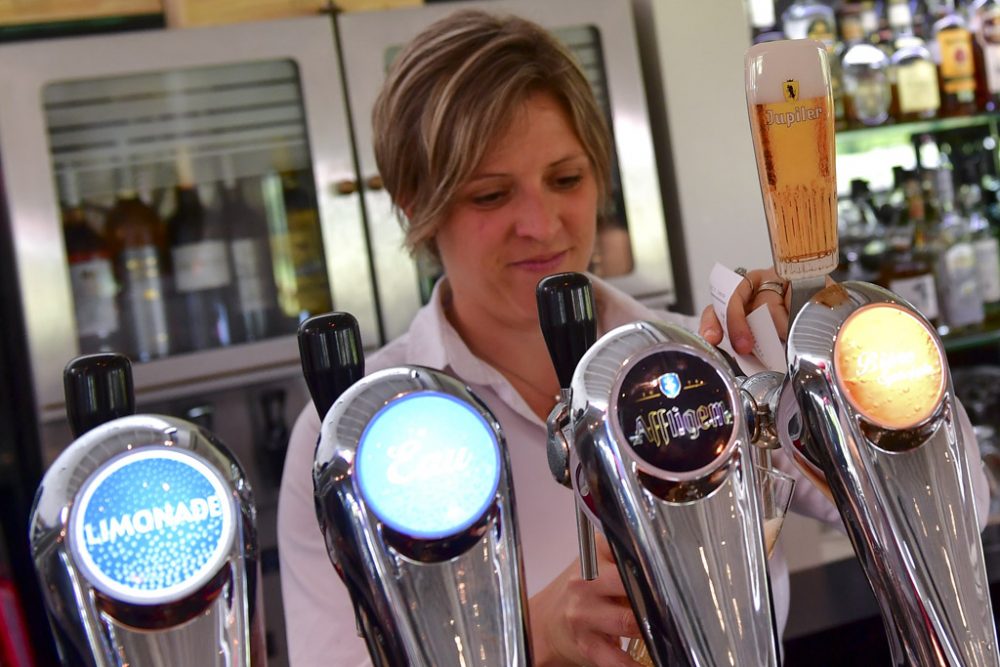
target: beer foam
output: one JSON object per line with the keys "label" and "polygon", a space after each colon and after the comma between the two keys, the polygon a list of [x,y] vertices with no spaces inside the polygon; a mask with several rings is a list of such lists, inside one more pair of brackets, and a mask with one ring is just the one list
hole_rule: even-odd
{"label": "beer foam", "polygon": [[745,76],[747,100],[749,105],[778,103],[786,101],[783,90],[784,83],[788,80],[798,81],[798,97],[802,100],[828,96],[830,89],[830,79],[828,57],[824,47],[820,42],[807,39],[781,40],[757,44],[748,49],[745,60]]}

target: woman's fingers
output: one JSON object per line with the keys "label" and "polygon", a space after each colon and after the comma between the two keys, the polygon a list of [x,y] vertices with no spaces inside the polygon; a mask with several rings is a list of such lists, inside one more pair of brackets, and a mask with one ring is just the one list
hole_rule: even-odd
{"label": "woman's fingers", "polygon": [[722,341],[722,328],[713,306],[707,306],[702,313],[699,326],[699,335],[712,345],[719,345]]}
{"label": "woman's fingers", "polygon": [[748,354],[752,353],[754,342],[746,317],[750,310],[750,305],[754,297],[755,280],[760,280],[754,276],[760,271],[750,271],[741,281],[732,295],[727,306],[727,325],[729,338],[733,348],[738,354]]}
{"label": "woman's fingers", "polygon": [[[780,339],[784,342],[786,340],[788,327],[788,309],[782,301],[775,302],[774,298],[768,297],[763,301],[767,306]],[[762,304],[758,303],[751,308],[751,312]]]}
{"label": "woman's fingers", "polygon": [[622,650],[617,637],[593,635],[582,639],[580,647],[581,653],[585,658],[584,666],[589,667],[642,667],[639,663],[635,662],[627,653]]}
{"label": "woman's fingers", "polygon": [[[640,637],[640,629],[627,598],[623,597],[618,598],[604,597],[595,598],[588,595],[577,599],[580,604],[571,605],[566,612],[573,627],[586,628],[588,633],[594,632],[619,637]],[[591,586],[592,582],[576,582]]]}
{"label": "woman's fingers", "polygon": [[[542,661],[561,659],[563,663],[601,667],[635,667],[636,663],[621,650],[619,637],[640,637],[640,630],[613,563],[602,563],[601,576],[593,581],[580,580],[578,563],[574,563],[544,589],[530,599],[534,651],[536,659]],[[603,560],[611,552],[601,539],[598,545],[598,558]]]}
{"label": "woman's fingers", "polygon": [[752,352],[754,341],[746,316],[761,306],[766,305],[782,342],[786,339],[788,327],[788,311],[790,300],[787,282],[779,277],[773,268],[749,271],[728,304],[727,315],[730,338],[736,351],[743,354]]}

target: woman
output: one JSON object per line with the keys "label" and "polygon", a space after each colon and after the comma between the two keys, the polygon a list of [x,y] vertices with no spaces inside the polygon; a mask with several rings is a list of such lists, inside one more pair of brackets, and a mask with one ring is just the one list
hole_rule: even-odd
{"label": "woman", "polygon": [[[591,583],[580,580],[572,494],[551,480],[545,456],[545,420],[560,390],[539,326],[534,291],[540,278],[557,272],[586,270],[593,250],[597,221],[609,188],[611,141],[587,81],[565,49],[552,36],[531,22],[464,10],[429,27],[396,58],[373,115],[376,157],[385,186],[405,218],[408,246],[439,261],[445,274],[407,332],[365,361],[368,372],[405,363],[438,368],[464,380],[491,409],[503,427],[508,444],[518,502],[535,664],[636,665],[619,647],[619,637],[638,637],[640,632],[606,545],[601,545],[600,577]],[[332,569],[315,519],[310,468],[320,423],[315,408],[309,404],[296,422],[285,467],[279,510],[282,585],[292,665],[366,665],[367,651],[355,631],[354,615],[345,589]],[[753,342],[743,314],[763,303],[770,304],[780,331],[788,324],[780,295],[753,287],[776,278],[771,270],[750,272],[728,310],[729,334],[738,352],[749,353]],[[694,318],[653,312],[600,280],[594,280],[599,333],[639,319],[662,319],[695,329]],[[779,555],[772,563],[774,598],[781,626],[788,614],[787,568]],[[834,508],[800,481],[799,497],[816,517],[837,521]],[[699,332],[712,343],[720,343],[722,329],[710,307],[702,315]]]}

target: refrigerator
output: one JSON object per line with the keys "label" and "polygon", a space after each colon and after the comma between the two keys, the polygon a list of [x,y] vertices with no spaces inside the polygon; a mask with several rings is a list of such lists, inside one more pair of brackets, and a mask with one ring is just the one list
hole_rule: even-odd
{"label": "refrigerator", "polygon": [[356,169],[331,17],[319,16],[260,23],[174,31],[161,30],[32,42],[0,47],[0,159],[10,247],[2,259],[11,272],[11,299],[5,299],[4,327],[24,339],[18,367],[5,368],[4,387],[27,386],[17,418],[37,431],[37,442],[26,439],[20,447],[39,460],[34,479],[23,477],[24,487],[36,485],[39,474],[71,441],[62,393],[62,367],[77,354],[107,350],[126,352],[132,359],[138,410],[186,417],[214,430],[246,467],[256,495],[271,664],[285,664],[275,521],[281,465],[290,425],[307,399],[294,333],[301,319],[337,308],[357,316],[366,346],[377,348],[382,341],[359,191],[351,187]]}
{"label": "refrigerator", "polygon": [[43,471],[73,439],[65,417],[61,375],[64,365],[78,354],[104,350],[122,351],[132,358],[138,411],[177,415],[210,427],[240,460],[255,487],[270,665],[287,664],[276,533],[278,486],[289,429],[309,397],[299,367],[295,330],[304,318],[330,310],[345,310],[357,317],[366,350],[376,349],[404,331],[437,276],[410,257],[374,164],[369,121],[372,103],[393,55],[416,32],[454,8],[476,6],[519,14],[551,28],[578,55],[614,133],[613,211],[600,225],[598,256],[591,270],[651,305],[665,308],[677,295],[629,0],[496,0],[196,28],[46,40],[0,46],[0,167],[6,248],[0,247],[4,276],[3,328],[21,342],[13,364],[1,367],[3,388],[14,388],[19,402],[11,423],[23,426],[18,458],[30,471],[19,476],[19,496],[27,503]]}

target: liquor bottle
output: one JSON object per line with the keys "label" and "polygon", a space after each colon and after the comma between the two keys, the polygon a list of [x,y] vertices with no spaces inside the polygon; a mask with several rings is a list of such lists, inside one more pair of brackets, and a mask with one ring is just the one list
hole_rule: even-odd
{"label": "liquor bottle", "polygon": [[838,219],[839,249],[844,264],[842,274],[842,280],[858,280],[870,282],[876,279],[862,263],[862,257],[868,245],[884,236],[884,231],[872,205],[867,181],[854,178],[851,182],[851,192],[849,197],[841,198],[838,202]]}
{"label": "liquor bottle", "polygon": [[912,26],[914,35],[925,41],[929,40],[932,36],[932,21],[930,17],[933,16],[933,8],[929,6],[927,0],[908,0],[908,4],[910,8]]}
{"label": "liquor bottle", "polygon": [[752,40],[754,44],[781,39],[785,36],[776,24],[775,8],[773,0],[749,0],[747,6],[751,29]]}
{"label": "liquor bottle", "polygon": [[1000,0],[976,0],[969,9],[969,26],[974,38],[973,42],[976,58],[977,87],[979,106],[985,110],[992,111],[1000,108]]}
{"label": "liquor bottle", "polygon": [[834,108],[835,129],[844,129],[847,124],[845,111],[841,64],[841,50],[837,38],[837,28],[834,8],[815,0],[794,0],[782,14],[782,29],[787,39],[811,39],[822,43],[826,48],[829,58],[830,77]]}
{"label": "liquor bottle", "polygon": [[250,205],[244,195],[240,182],[229,173],[225,183],[220,183],[218,194],[221,201],[223,218],[228,228],[229,248],[232,263],[236,300],[235,308],[240,334],[237,339],[248,341],[257,341],[278,333],[275,329],[278,323],[277,298],[270,247],[270,240],[267,220],[263,211]]}
{"label": "liquor bottle", "polygon": [[837,33],[835,15],[833,8],[816,0],[794,0],[782,14],[782,29],[788,39],[800,39],[807,38],[816,40],[827,46],[835,42]]}
{"label": "liquor bottle", "polygon": [[924,201],[919,179],[914,172],[903,172],[902,185],[906,200],[906,208],[896,224],[887,231],[887,242],[889,249],[883,264],[879,283],[907,301],[936,327],[939,316],[939,308],[936,281],[926,242],[926,225]]}
{"label": "liquor bottle", "polygon": [[232,275],[230,269],[225,224],[218,208],[207,210],[194,183],[190,161],[183,152],[178,158],[178,183],[175,190],[176,208],[167,225],[174,275],[174,287],[180,312],[175,314],[185,323],[184,338],[179,342],[178,351],[198,351],[228,345],[232,343],[229,304]]}
{"label": "liquor bottle", "polygon": [[120,186],[115,205],[108,213],[105,224],[105,236],[112,254],[115,271],[120,288],[119,303],[130,355],[135,359],[143,362],[167,356],[170,352],[170,338],[167,315],[165,281],[162,259],[160,220],[153,209],[140,199],[135,191],[129,167],[119,171]]}
{"label": "liquor bottle", "polygon": [[861,9],[853,11],[845,11],[841,16],[841,29],[846,44],[842,60],[843,81],[846,117],[849,124],[868,126],[881,125],[888,120],[892,98],[889,59],[885,52],[871,42],[872,33],[865,33]]}
{"label": "liquor bottle", "polygon": [[893,50],[894,31],[888,19],[887,13],[888,3],[880,0],[877,4],[871,3],[870,11],[863,12],[863,24],[866,32],[871,32],[873,44],[882,49],[891,57]]}
{"label": "liquor bottle", "polygon": [[986,320],[993,323],[1000,319],[1000,243],[994,233],[989,221],[982,213],[982,196],[980,187],[976,184],[967,184],[960,187],[959,196],[963,213],[968,222],[972,244],[975,254],[978,282]]}
{"label": "liquor bottle", "polygon": [[933,240],[935,246],[936,262],[935,272],[942,314],[941,333],[959,333],[973,329],[981,325],[984,319],[983,300],[980,292],[975,250],[972,243],[967,221],[955,210],[952,174],[946,153],[942,151],[942,166],[934,172],[934,187],[936,199],[929,208],[936,223]]}
{"label": "liquor bottle", "polygon": [[286,314],[301,321],[307,317],[332,311],[332,304],[318,210],[315,195],[307,185],[311,180],[311,171],[300,174],[291,170],[281,173],[281,185],[288,249],[294,280],[292,297],[284,306]]}
{"label": "liquor bottle", "polygon": [[118,290],[113,271],[111,252],[104,238],[96,232],[89,222],[80,200],[76,174],[68,169],[60,173],[63,230],[74,305],[74,310],[80,354],[114,351],[120,344],[118,340],[120,325],[118,307],[116,300]]}
{"label": "liquor bottle", "polygon": [[944,7],[939,10],[940,16],[933,24],[933,37],[930,50],[938,68],[941,104],[939,114],[949,116],[971,115],[977,111],[976,100],[976,77],[972,35],[966,26],[965,21],[952,8]]}
{"label": "liquor bottle", "polygon": [[898,121],[908,121],[931,118],[937,114],[941,103],[938,82],[937,68],[922,39],[914,35],[911,11],[907,0],[890,0],[888,11],[889,22],[894,32],[894,50],[891,58],[892,114]]}

